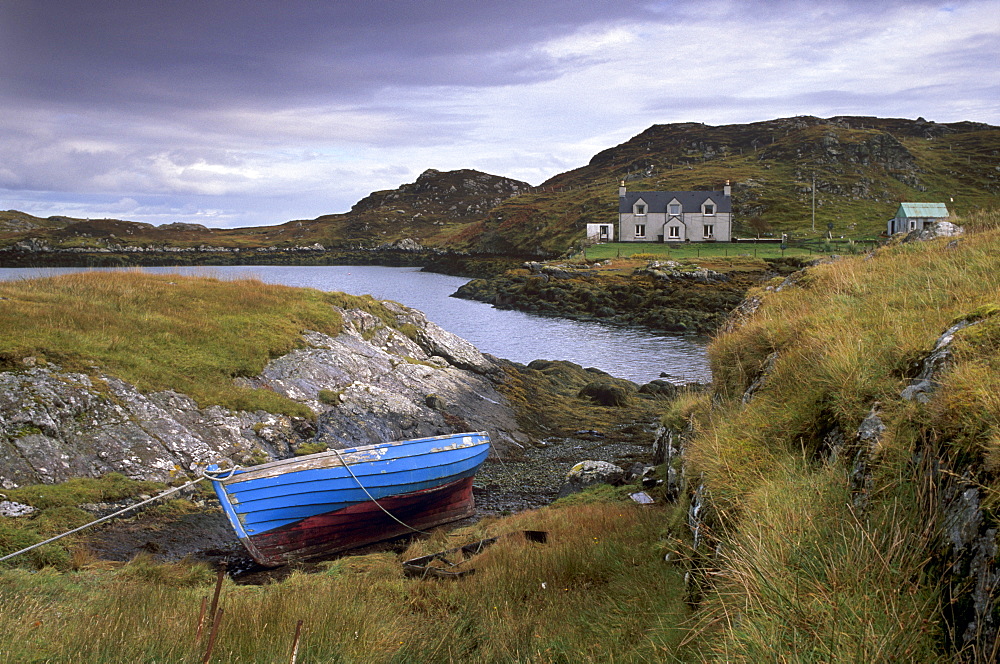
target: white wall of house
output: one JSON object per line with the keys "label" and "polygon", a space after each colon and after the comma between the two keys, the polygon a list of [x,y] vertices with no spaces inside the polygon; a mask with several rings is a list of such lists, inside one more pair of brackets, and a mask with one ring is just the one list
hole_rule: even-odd
{"label": "white wall of house", "polygon": [[613,242],[615,239],[615,224],[609,222],[607,223],[588,223],[586,227],[587,239],[598,243],[603,242]]}

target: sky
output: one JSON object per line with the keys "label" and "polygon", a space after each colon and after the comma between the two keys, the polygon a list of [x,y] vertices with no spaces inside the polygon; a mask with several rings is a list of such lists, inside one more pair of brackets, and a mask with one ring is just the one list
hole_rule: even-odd
{"label": "sky", "polygon": [[217,228],[275,224],[346,211],[367,194],[414,181],[425,170],[470,168],[538,184],[556,174],[584,165],[599,151],[624,142],[653,124],[679,122],[744,123],[794,116],[872,115],[949,122],[968,120],[1000,125],[1000,14],[997,0],[776,0],[768,2],[728,0],[231,0],[0,0],[0,209],[16,209],[41,217],[119,218],[156,224],[187,221]]}

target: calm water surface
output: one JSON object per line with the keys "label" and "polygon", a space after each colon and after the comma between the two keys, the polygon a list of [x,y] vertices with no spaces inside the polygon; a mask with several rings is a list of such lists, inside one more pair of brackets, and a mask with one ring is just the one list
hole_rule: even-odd
{"label": "calm water surface", "polygon": [[[450,297],[468,279],[420,271],[416,268],[400,268],[369,266],[226,266],[222,267],[148,267],[141,270],[152,273],[213,276],[221,279],[256,278],[264,282],[360,295],[369,294],[377,298],[393,300],[420,310],[441,327],[468,340],[483,352],[525,364],[535,359],[568,360],[586,367],[594,367],[641,384],[657,378],[665,371],[673,381],[709,381],[710,377],[704,339],[663,335],[635,329],[625,329],[594,322],[575,321],[508,310],[498,310],[487,304]],[[83,271],[87,268],[0,268],[0,280],[39,277]]]}

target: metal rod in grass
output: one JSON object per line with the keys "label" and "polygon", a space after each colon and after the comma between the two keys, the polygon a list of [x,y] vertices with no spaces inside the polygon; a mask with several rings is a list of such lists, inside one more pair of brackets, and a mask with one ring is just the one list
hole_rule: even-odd
{"label": "metal rod in grass", "polygon": [[209,664],[215,644],[219,627],[224,611],[225,610],[220,608],[216,614],[215,614],[205,654],[203,660],[203,664]]}
{"label": "metal rod in grass", "polygon": [[196,633],[196,643],[200,643],[202,636],[208,602],[208,597],[204,596],[201,601],[200,609]]}
{"label": "metal rod in grass", "polygon": [[227,565],[224,561],[219,566],[217,574],[217,579],[209,615],[213,617],[213,620],[216,614],[224,578],[226,574]]}
{"label": "metal rod in grass", "polygon": [[300,638],[304,621],[300,619],[297,624],[293,641],[289,664],[296,664]]}

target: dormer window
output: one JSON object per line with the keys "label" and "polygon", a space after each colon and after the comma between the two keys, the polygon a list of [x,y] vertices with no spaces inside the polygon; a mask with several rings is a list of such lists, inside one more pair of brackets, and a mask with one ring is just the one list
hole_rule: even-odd
{"label": "dormer window", "polygon": [[704,215],[715,215],[715,205],[711,203],[706,203],[704,206]]}
{"label": "dormer window", "polygon": [[674,216],[679,216],[681,213],[681,207],[680,203],[670,203],[668,207],[668,214]]}
{"label": "dormer window", "polygon": [[637,203],[635,206],[635,215],[646,215],[646,205],[642,203]]}

